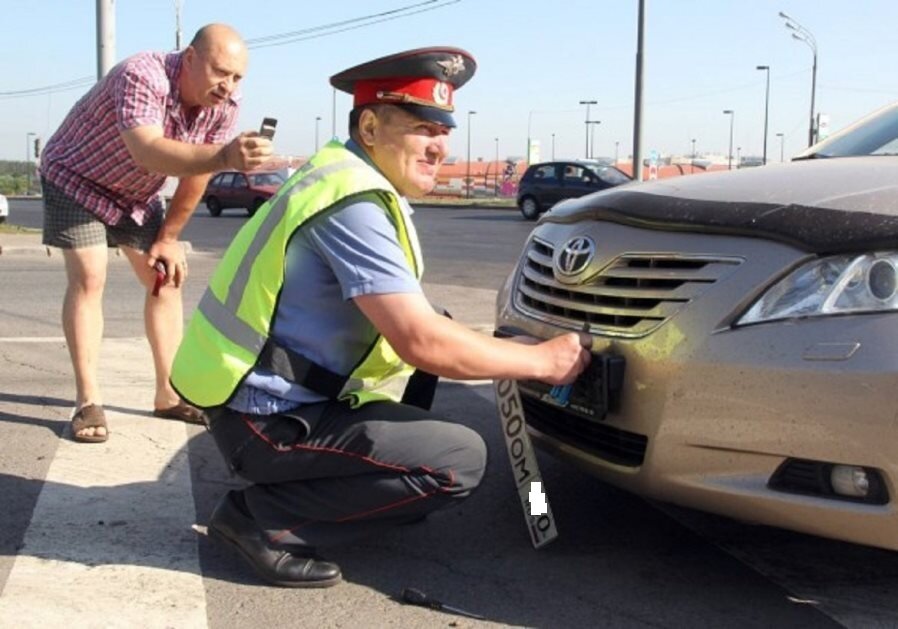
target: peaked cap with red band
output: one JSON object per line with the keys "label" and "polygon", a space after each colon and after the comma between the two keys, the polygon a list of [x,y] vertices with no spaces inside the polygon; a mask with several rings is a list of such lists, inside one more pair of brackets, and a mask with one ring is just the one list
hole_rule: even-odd
{"label": "peaked cap with red band", "polygon": [[401,107],[418,117],[451,127],[457,126],[451,114],[454,110],[453,93],[467,82],[473,75],[476,69],[476,62],[469,53],[461,49],[449,47],[432,47],[411,50],[380,58],[345,70],[331,77],[331,86],[354,95],[354,108],[372,104],[393,104]]}

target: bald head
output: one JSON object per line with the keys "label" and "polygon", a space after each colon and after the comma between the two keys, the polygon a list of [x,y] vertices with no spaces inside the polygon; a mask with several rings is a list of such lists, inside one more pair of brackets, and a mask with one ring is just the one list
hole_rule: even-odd
{"label": "bald head", "polygon": [[231,27],[223,24],[209,24],[199,29],[184,53],[183,62],[179,85],[184,103],[189,107],[211,107],[222,103],[230,97],[245,74],[248,54],[245,44],[239,34]]}
{"label": "bald head", "polygon": [[217,48],[239,48],[245,51],[245,45],[239,34],[230,26],[223,24],[209,24],[200,28],[196,33],[190,43],[189,46],[202,54],[207,54]]}

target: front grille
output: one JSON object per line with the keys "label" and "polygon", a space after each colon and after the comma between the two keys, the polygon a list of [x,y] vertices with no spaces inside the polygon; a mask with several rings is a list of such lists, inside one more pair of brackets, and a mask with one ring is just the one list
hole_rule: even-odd
{"label": "front grille", "polygon": [[742,262],[741,258],[728,258],[717,256],[666,254],[640,254],[628,253],[617,257],[578,284],[564,284],[556,279],[553,271],[554,247],[549,243],[533,238],[527,249],[515,291],[515,304],[521,310],[539,319],[564,327],[582,330],[586,323],[591,333],[600,335],[638,337],[650,334],[709,286],[722,278]]}
{"label": "front grille", "polygon": [[643,462],[648,441],[646,436],[616,428],[561,411],[558,407],[552,406],[526,395],[521,396],[526,422],[540,432],[611,463],[631,467],[639,467]]}

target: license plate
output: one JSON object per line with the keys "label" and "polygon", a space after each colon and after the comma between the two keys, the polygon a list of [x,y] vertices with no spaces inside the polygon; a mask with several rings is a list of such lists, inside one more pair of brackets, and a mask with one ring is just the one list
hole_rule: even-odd
{"label": "license plate", "polygon": [[610,410],[614,410],[617,406],[622,385],[625,361],[623,357],[611,354],[593,354],[590,364],[571,386],[569,391],[564,391],[559,387],[536,381],[521,381],[519,385],[522,392],[548,404],[556,406],[595,421],[602,421]]}
{"label": "license plate", "polygon": [[[495,384],[497,402],[502,431],[508,453],[514,479],[533,547],[538,548],[554,540],[558,535],[553,515],[550,508],[547,495],[533,493],[543,487],[541,475],[527,430],[520,396],[516,382],[509,380],[498,380]],[[534,509],[538,501],[540,508]]]}

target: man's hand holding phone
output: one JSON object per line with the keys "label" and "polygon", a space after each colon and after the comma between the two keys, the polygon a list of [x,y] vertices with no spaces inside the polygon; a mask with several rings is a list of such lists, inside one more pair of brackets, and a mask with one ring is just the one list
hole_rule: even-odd
{"label": "man's hand holding phone", "polygon": [[243,132],[223,148],[224,162],[223,169],[246,171],[252,170],[265,164],[273,155],[273,149],[272,140],[277,123],[275,118],[264,118],[259,132]]}

